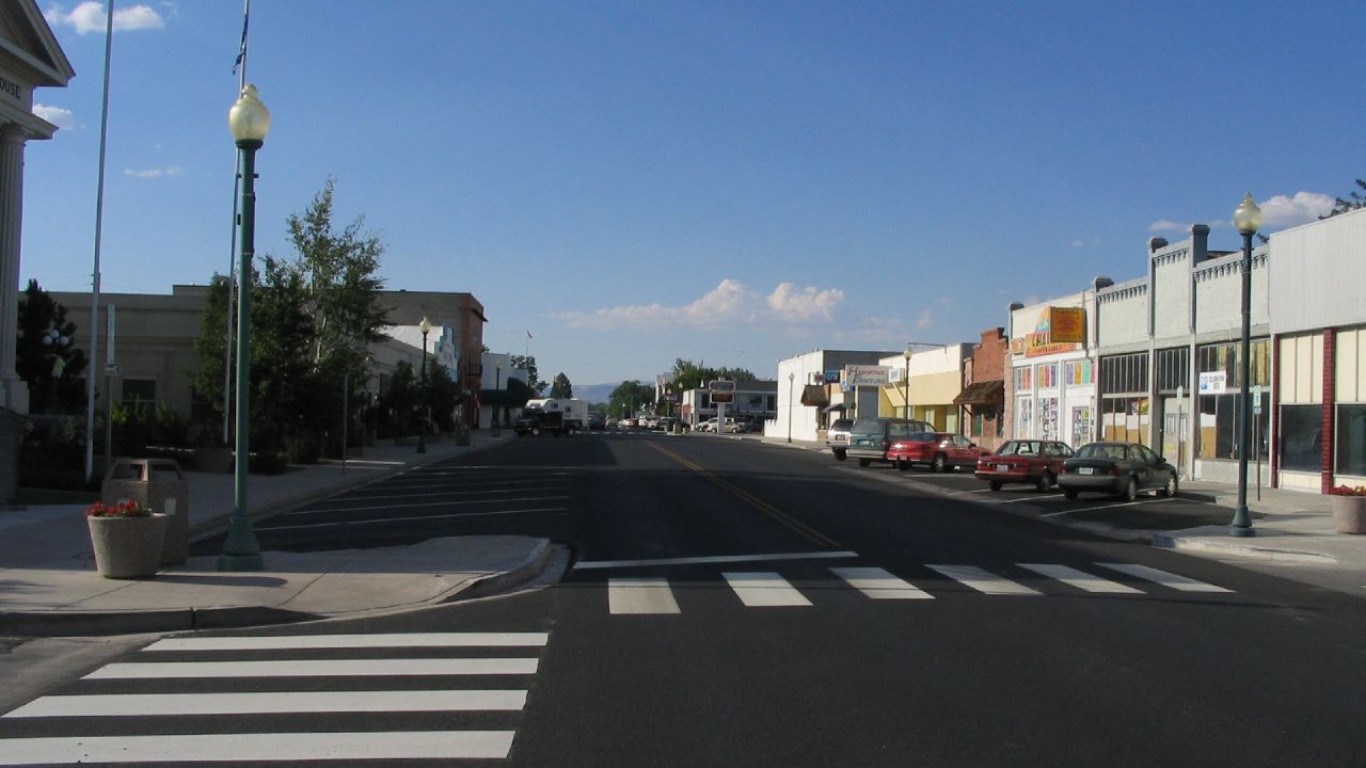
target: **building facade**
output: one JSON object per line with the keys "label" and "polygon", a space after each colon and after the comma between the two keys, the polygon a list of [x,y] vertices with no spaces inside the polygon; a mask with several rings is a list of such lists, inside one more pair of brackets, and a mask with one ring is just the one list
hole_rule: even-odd
{"label": "building facade", "polygon": [[847,366],[878,366],[879,361],[899,353],[871,351],[816,350],[778,362],[776,418],[766,424],[765,436],[796,440],[822,441],[831,421],[843,417],[853,418],[858,415],[876,416],[879,412],[880,385],[858,386],[841,383]]}

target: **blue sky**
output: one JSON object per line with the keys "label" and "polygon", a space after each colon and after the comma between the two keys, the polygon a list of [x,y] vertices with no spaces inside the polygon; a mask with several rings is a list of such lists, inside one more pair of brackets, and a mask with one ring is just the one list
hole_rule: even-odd
{"label": "blue sky", "polygon": [[[907,342],[975,342],[982,331],[1005,323],[1007,305],[1076,293],[1099,274],[1121,281],[1143,275],[1148,238],[1184,239],[1192,222],[1210,224],[1212,249],[1240,247],[1230,216],[1247,190],[1263,205],[1265,233],[1314,220],[1366,173],[1366,93],[1354,72],[1366,34],[1366,10],[1351,2],[877,2],[329,0],[252,0],[247,74],[272,113],[272,129],[258,157],[257,253],[293,257],[284,226],[334,177],[337,229],[363,216],[363,230],[382,238],[386,288],[472,292],[487,308],[486,344],[494,351],[535,354],[543,379],[563,371],[577,385],[651,379],[679,357],[774,376],[777,360],[817,348],[901,350]],[[225,120],[239,85],[233,67],[242,31],[242,0],[117,1],[101,268],[105,292],[169,293],[173,284],[202,284],[230,267],[235,153]],[[39,89],[34,110],[62,128],[52,141],[28,144],[21,275],[51,290],[90,290],[105,30],[100,3],[39,2],[78,75],[67,89]]]}

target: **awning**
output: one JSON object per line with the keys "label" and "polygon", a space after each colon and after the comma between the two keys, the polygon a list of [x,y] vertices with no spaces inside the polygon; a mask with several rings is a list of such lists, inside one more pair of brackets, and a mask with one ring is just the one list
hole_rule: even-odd
{"label": "awning", "polygon": [[990,381],[976,382],[967,386],[953,401],[955,405],[988,404],[1004,404],[1004,380],[992,380]]}
{"label": "awning", "polygon": [[805,385],[800,399],[800,403],[805,406],[824,406],[829,404],[829,400],[827,392],[823,385]]}
{"label": "awning", "polygon": [[518,379],[510,378],[505,383],[505,388],[497,390],[487,389],[480,390],[479,399],[481,404],[490,406],[523,407],[528,400],[536,396],[535,391]]}
{"label": "awning", "polygon": [[828,413],[847,410],[850,406],[844,403],[836,403],[838,404],[828,405],[822,409],[824,413]]}

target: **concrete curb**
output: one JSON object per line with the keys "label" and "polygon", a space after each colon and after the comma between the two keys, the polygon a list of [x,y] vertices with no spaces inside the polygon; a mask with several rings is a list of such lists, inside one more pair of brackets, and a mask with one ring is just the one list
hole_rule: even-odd
{"label": "concrete curb", "polygon": [[1309,564],[1334,565],[1338,563],[1337,558],[1320,553],[1277,547],[1256,546],[1225,541],[1208,540],[1186,535],[1167,533],[1158,533],[1153,536],[1152,543],[1153,547],[1181,551],[1199,552],[1276,562]]}

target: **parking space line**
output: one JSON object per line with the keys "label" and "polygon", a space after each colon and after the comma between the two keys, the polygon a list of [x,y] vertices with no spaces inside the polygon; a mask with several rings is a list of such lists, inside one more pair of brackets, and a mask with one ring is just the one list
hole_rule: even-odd
{"label": "parking space line", "polygon": [[1118,508],[1129,506],[1137,506],[1142,504],[1168,502],[1174,500],[1173,496],[1160,498],[1147,499],[1131,502],[1117,503],[1081,508],[1075,508],[1040,514],[1040,517],[1052,517],[1080,512],[1084,512]]}

